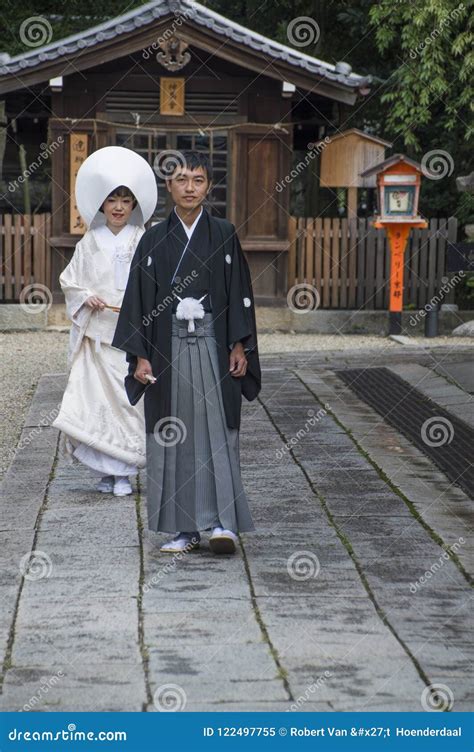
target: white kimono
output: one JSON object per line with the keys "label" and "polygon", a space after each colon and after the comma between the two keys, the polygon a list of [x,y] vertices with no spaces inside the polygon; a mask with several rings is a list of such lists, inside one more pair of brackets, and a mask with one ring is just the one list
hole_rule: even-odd
{"label": "white kimono", "polygon": [[74,255],[60,277],[60,283],[66,299],[67,313],[72,322],[68,357],[70,371],[59,414],[52,424],[64,433],[64,448],[72,457],[102,475],[126,476],[133,475],[145,464],[145,429],[142,400],[135,406],[129,405],[124,386],[124,378],[128,371],[125,353],[111,346],[119,313],[107,308],[102,311],[94,311],[83,303],[92,295],[97,295],[109,305],[120,307],[123,297],[134,252],[144,231],[143,227],[127,224],[116,236],[105,225],[87,232],[77,244]]}

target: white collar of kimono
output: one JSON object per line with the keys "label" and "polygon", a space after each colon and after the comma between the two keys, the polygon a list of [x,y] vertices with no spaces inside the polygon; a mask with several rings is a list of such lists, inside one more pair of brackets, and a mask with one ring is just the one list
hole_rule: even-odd
{"label": "white collar of kimono", "polygon": [[175,205],[174,210],[176,214],[180,220],[185,230],[188,239],[190,239],[202,215],[203,211],[203,207],[201,205],[201,210],[199,214],[193,223],[190,227],[186,224],[184,222],[178,214]]}
{"label": "white collar of kimono", "polygon": [[98,244],[101,249],[114,250],[126,247],[129,243],[136,229],[136,225],[126,224],[118,234],[115,234],[105,225],[98,227],[93,230]]}

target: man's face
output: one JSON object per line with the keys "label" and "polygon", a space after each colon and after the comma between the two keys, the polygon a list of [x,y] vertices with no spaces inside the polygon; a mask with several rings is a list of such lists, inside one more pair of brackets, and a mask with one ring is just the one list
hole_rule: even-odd
{"label": "man's face", "polygon": [[192,170],[186,167],[178,167],[172,177],[172,178],[166,181],[167,189],[171,194],[175,204],[184,210],[191,211],[199,207],[204,200],[211,186],[207,178],[205,170],[200,166]]}

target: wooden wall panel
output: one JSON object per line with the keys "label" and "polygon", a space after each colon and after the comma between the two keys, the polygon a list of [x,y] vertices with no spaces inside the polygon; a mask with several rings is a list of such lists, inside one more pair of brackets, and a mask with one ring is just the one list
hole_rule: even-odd
{"label": "wooden wall panel", "polygon": [[232,161],[230,219],[235,224],[248,259],[256,296],[262,303],[286,295],[287,257],[289,246],[289,190],[277,191],[277,185],[291,170],[292,126],[285,123],[287,133],[271,131],[266,127],[256,125],[239,127],[232,133],[231,148]]}
{"label": "wooden wall panel", "polygon": [[279,161],[279,143],[274,139],[262,139],[258,137],[249,137],[247,143],[247,217],[245,237],[249,239],[254,238],[277,239],[279,235],[279,208],[273,199],[275,186],[280,177],[278,173]]}

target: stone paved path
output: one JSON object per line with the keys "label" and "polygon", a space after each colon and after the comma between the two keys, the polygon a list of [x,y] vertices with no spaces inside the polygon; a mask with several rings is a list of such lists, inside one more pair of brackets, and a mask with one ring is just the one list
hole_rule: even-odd
{"label": "stone paved path", "polygon": [[201,551],[174,558],[158,553],[160,537],[146,530],[146,478],[139,477],[136,496],[118,499],[93,493],[94,477],[84,469],[69,467],[58,453],[58,433],[50,427],[64,387],[65,375],[51,374],[40,380],[14,460],[0,491],[0,649],[2,710],[155,711],[167,706],[188,710],[418,710],[445,702],[453,711],[472,710],[469,663],[472,654],[469,604],[473,559],[469,543],[473,503],[417,449],[366,405],[337,377],[337,369],[384,364],[448,409],[450,404],[472,425],[472,396],[442,374],[443,359],[464,369],[471,356],[467,350],[410,349],[377,355],[370,363],[365,352],[266,356],[264,387],[259,401],[245,404],[241,444],[243,475],[258,532],[242,536],[243,548],[236,557],[213,557],[205,539]]}

